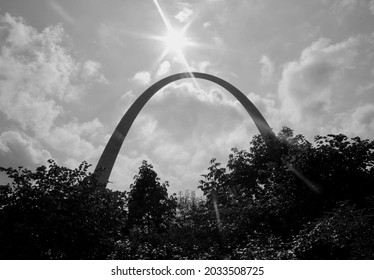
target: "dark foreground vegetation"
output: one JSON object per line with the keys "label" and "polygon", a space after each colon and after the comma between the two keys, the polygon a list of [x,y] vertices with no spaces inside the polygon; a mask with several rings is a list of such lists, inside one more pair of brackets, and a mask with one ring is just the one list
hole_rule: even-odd
{"label": "dark foreground vegetation", "polygon": [[0,259],[7,259],[259,259],[374,259],[374,141],[364,140],[357,137],[350,139],[343,135],[316,136],[312,144],[301,135],[294,135],[291,129],[283,128],[269,146],[265,145],[264,139],[260,136],[254,136],[248,151],[233,149],[225,168],[213,158],[198,187],[205,193],[203,199],[190,192],[168,195],[168,182],[162,183],[151,165],[144,161],[128,192],[113,191],[98,185],[95,180],[87,171],[89,165],[84,162],[75,170],[59,166],[51,160],[48,167],[42,166],[33,171],[23,168],[1,168],[13,182],[0,188]]}

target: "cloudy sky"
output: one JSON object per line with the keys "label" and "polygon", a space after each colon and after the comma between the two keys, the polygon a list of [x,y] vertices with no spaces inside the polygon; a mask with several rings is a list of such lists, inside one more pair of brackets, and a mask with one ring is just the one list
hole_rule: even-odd
{"label": "cloudy sky", "polygon": [[[95,166],[111,134],[126,110],[139,95],[153,83],[170,74],[192,70],[213,74],[228,81],[244,92],[259,109],[276,133],[284,124],[312,140],[316,134],[337,133],[372,138],[374,130],[374,0],[141,0],[137,1],[123,0],[0,0],[0,166],[23,166],[33,168],[45,164],[50,157],[62,165],[76,167],[84,159]],[[152,163],[162,180],[169,180],[171,191],[197,188],[200,174],[204,173],[213,156],[225,163],[232,147],[247,148],[253,135],[257,134],[256,127],[243,108],[224,90],[208,81],[186,79],[172,84],[155,95],[139,114],[125,141],[110,178],[112,188],[127,190],[144,158]],[[182,43],[172,45],[166,38],[169,29],[183,34]]]}

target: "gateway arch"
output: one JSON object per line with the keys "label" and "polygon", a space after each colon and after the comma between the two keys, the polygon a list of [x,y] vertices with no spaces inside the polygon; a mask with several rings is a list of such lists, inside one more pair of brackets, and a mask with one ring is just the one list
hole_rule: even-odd
{"label": "gateway arch", "polygon": [[254,105],[242,92],[232,85],[224,80],[212,75],[198,72],[185,72],[168,76],[155,83],[142,93],[131,106],[122,118],[112,135],[105,148],[94,171],[99,184],[105,185],[108,181],[114,164],[121,147],[128,132],[136,117],[144,106],[155,93],[168,84],[181,79],[190,78],[195,78],[207,80],[217,84],[229,91],[244,107],[254,122],[261,135],[266,139],[273,138],[274,134],[272,130],[260,112]]}

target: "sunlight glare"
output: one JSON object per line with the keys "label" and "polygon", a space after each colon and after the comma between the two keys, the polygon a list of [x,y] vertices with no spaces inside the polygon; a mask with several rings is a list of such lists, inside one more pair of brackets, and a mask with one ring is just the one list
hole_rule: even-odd
{"label": "sunlight glare", "polygon": [[[164,23],[167,30],[166,35],[162,37],[158,37],[158,39],[165,43],[165,49],[157,61],[161,61],[169,52],[174,52],[185,67],[187,71],[191,73],[192,69],[189,64],[184,54],[184,49],[188,46],[195,45],[193,42],[189,41],[187,36],[185,35],[187,30],[191,23],[185,25],[182,29],[178,30],[173,28],[157,0],[153,0],[154,3]],[[193,83],[198,90],[201,90],[195,78],[192,76]]]}
{"label": "sunlight glare", "polygon": [[163,41],[164,41],[168,50],[171,51],[178,53],[176,54],[180,54],[182,53],[184,48],[188,45],[188,40],[183,31],[176,30],[174,29],[169,29],[165,37],[163,37]]}

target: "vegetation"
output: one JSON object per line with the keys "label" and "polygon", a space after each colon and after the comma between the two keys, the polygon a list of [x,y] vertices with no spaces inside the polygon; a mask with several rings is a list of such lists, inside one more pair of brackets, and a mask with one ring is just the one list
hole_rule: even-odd
{"label": "vegetation", "polygon": [[285,127],[278,133],[277,138],[266,141],[260,136],[253,137],[249,150],[233,149],[225,167],[212,158],[206,174],[202,175],[199,187],[205,196],[199,197],[192,191],[171,195],[167,192],[168,182],[162,183],[151,165],[144,161],[128,192],[113,191],[100,186],[87,170],[89,166],[85,161],[75,170],[62,167],[50,160],[48,167],[42,166],[33,172],[24,168],[1,168],[13,182],[0,188],[0,259],[251,259],[374,259],[374,141],[363,140],[358,137],[350,139],[343,135],[316,136],[311,144],[301,135],[294,135],[292,130]]}

